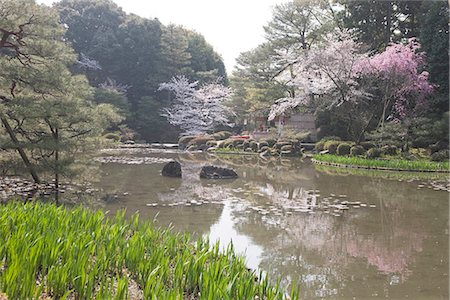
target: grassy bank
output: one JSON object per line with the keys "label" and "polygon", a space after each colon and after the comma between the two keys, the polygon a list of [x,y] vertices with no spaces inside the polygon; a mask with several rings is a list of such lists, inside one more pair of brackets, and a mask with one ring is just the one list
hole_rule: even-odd
{"label": "grassy bank", "polygon": [[421,160],[412,161],[396,159],[370,159],[358,157],[341,156],[326,154],[318,154],[313,156],[315,161],[352,167],[364,167],[369,169],[373,169],[409,171],[427,171],[444,172],[449,171],[449,162],[436,162]]}
{"label": "grassy bank", "polygon": [[[247,269],[242,258],[235,255],[231,247],[222,254],[218,245],[212,247],[205,241],[192,242],[187,235],[173,233],[168,230],[155,229],[152,224],[139,222],[137,216],[130,220],[125,219],[123,211],[112,218],[107,218],[102,211],[93,212],[85,208],[68,209],[49,204],[12,202],[5,205],[0,205],[0,292],[6,293],[10,299],[28,299],[41,297],[87,299],[128,299],[253,299],[257,296],[261,299],[282,299],[285,295],[279,286],[270,286],[267,277],[263,279]],[[292,291],[291,298],[298,298],[296,291]]]}

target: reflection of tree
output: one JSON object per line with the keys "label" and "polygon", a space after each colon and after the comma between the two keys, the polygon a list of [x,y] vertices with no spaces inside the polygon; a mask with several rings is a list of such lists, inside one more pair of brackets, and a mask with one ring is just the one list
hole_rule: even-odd
{"label": "reflection of tree", "polygon": [[[367,277],[367,273],[375,272],[387,275],[398,275],[402,283],[411,273],[411,267],[418,252],[423,251],[423,243],[427,235],[417,220],[409,216],[424,213],[424,202],[421,195],[412,196],[410,185],[400,185],[396,182],[379,179],[364,179],[355,177],[351,180],[336,178],[333,183],[328,182],[329,178],[322,176],[316,178],[315,184],[323,195],[331,192],[347,194],[354,200],[372,199],[367,203],[377,203],[377,208],[367,208],[351,209],[339,218],[320,213],[314,215],[302,214],[285,215],[279,218],[279,226],[274,226],[271,217],[252,214],[238,226],[240,232],[249,235],[257,243],[266,247],[262,257],[261,268],[270,269],[272,274],[281,274],[284,278],[296,277],[301,279],[305,298],[332,295],[343,289],[351,276]],[[269,183],[261,183],[274,204],[286,204],[293,200],[297,201],[303,197],[301,188],[291,188],[292,191],[273,188],[268,189]],[[373,289],[377,282],[364,281],[360,283]],[[371,271],[361,267],[361,257],[367,265],[374,267]],[[356,184],[359,188],[351,190],[352,184]],[[234,211],[237,216],[246,212]]]}
{"label": "reflection of tree", "polygon": [[402,275],[403,281],[408,276],[410,272],[408,269],[409,265],[414,261],[414,253],[422,251],[422,246],[424,238],[423,234],[418,233],[403,229],[392,231],[392,235],[388,237],[388,241],[380,241],[380,239],[376,237],[362,238],[357,238],[350,240],[346,246],[346,249],[349,254],[354,257],[361,257],[366,258],[369,264],[374,266],[381,272],[387,274],[394,273]]}

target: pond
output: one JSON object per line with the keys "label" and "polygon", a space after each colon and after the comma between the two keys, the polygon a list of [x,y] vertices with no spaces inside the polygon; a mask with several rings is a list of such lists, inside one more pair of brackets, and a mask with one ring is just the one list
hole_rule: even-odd
{"label": "pond", "polygon": [[[112,212],[125,207],[129,215],[139,210],[141,219],[154,220],[158,226],[172,226],[174,230],[191,232],[194,236],[205,236],[224,245],[232,241],[236,250],[246,256],[248,267],[268,273],[272,279],[279,278],[286,287],[295,282],[300,286],[301,298],[354,299],[379,298],[448,299],[449,295],[449,200],[447,180],[415,178],[403,173],[353,172],[335,169],[317,168],[307,159],[289,158],[262,159],[257,156],[217,156],[199,153],[156,152],[150,149],[140,150],[138,154],[131,150],[124,151],[119,157],[109,157],[101,169],[102,173],[98,186],[109,194],[104,197],[103,207]],[[239,175],[239,179],[218,181],[199,179],[200,168],[205,163],[234,168]],[[159,175],[163,165],[172,159],[181,161],[184,178],[166,178]]]}

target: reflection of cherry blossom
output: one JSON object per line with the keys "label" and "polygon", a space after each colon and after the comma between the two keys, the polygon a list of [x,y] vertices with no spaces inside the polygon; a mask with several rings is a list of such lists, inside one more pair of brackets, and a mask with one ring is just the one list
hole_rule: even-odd
{"label": "reflection of cherry blossom", "polygon": [[387,244],[385,240],[381,241],[379,236],[366,238],[353,239],[348,242],[346,248],[348,254],[354,257],[362,257],[366,258],[369,264],[374,266],[381,272],[385,274],[390,274],[392,273],[401,274],[403,280],[407,278],[410,273],[408,268],[414,260],[415,254],[422,251],[423,245],[424,235],[419,233],[413,232],[402,228],[398,228],[388,237]]}

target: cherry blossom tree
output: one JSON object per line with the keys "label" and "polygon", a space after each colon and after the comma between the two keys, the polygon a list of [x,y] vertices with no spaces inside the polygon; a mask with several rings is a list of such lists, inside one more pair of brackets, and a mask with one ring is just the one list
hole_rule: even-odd
{"label": "cherry blossom tree", "polygon": [[199,87],[199,81],[191,82],[184,76],[178,76],[172,78],[170,82],[160,84],[158,91],[166,90],[174,94],[175,98],[175,103],[172,107],[164,109],[161,115],[167,118],[170,124],[180,127],[182,131],[182,135],[195,135],[210,132],[218,125],[232,126],[229,120],[230,110],[225,106],[225,102],[231,98],[233,90],[220,84],[219,79],[212,83]]}
{"label": "cherry blossom tree", "polygon": [[357,64],[356,68],[360,75],[370,77],[372,82],[379,82],[379,86],[381,97],[381,102],[383,107],[379,125],[382,126],[387,119],[395,119],[399,120],[404,119],[409,116],[413,116],[414,112],[425,109],[427,96],[433,92],[434,86],[428,81],[429,73],[426,71],[420,71],[425,67],[426,57],[424,52],[417,52],[421,44],[414,38],[410,38],[407,44],[392,44],[387,47],[385,51],[368,58],[362,60]]}
{"label": "cherry blossom tree", "polygon": [[296,107],[301,104],[307,105],[312,99],[326,96],[326,105],[331,106],[335,105],[339,106],[346,102],[357,102],[363,99],[368,99],[371,95],[365,91],[359,84],[357,80],[358,75],[356,68],[361,60],[367,57],[367,53],[361,53],[361,46],[351,38],[351,31],[340,31],[332,34],[328,34],[326,38],[327,42],[321,45],[308,50],[294,51],[289,51],[285,53],[284,58],[286,62],[286,67],[278,74],[279,80],[284,81],[286,85],[290,86],[297,92],[289,97],[278,99],[272,107],[269,116],[269,120],[273,119],[278,115],[282,114],[287,110]]}

